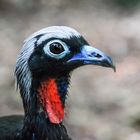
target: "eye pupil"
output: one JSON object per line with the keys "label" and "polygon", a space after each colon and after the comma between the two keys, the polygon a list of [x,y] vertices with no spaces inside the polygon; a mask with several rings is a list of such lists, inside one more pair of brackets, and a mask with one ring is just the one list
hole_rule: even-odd
{"label": "eye pupil", "polygon": [[59,43],[57,42],[50,44],[50,51],[55,54],[59,54],[63,52],[64,50],[63,46]]}

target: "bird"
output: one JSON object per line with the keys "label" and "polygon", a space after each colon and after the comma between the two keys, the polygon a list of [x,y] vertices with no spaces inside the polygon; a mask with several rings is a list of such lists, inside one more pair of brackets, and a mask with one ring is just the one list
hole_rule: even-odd
{"label": "bird", "polygon": [[71,140],[64,125],[65,109],[65,104],[68,93],[70,82],[70,78],[73,70],[82,66],[89,65],[96,65],[111,68],[115,70],[115,66],[111,58],[103,52],[96,48],[91,46],[79,32],[74,29],[70,27],[64,26],[51,26],[42,29],[36,32],[31,35],[24,41],[23,46],[18,55],[15,68],[15,76],[17,88],[19,91],[22,99],[24,111],[24,115],[16,115],[6,116],[0,117],[0,140]]}

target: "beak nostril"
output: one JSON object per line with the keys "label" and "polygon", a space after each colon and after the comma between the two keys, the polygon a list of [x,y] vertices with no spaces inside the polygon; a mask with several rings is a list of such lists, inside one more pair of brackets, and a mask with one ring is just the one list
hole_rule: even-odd
{"label": "beak nostril", "polygon": [[96,55],[97,58],[101,58],[102,56],[99,54]]}
{"label": "beak nostril", "polygon": [[93,52],[88,56],[93,57],[93,56],[99,58],[103,57],[99,54],[95,52]]}

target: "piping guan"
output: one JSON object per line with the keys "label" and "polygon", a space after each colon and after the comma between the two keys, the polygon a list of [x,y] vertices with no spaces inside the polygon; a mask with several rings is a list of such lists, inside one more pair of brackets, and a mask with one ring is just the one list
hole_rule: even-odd
{"label": "piping guan", "polygon": [[115,71],[115,67],[111,58],[101,51],[89,45],[82,35],[72,28],[64,26],[51,26],[40,30],[34,33],[25,40],[22,48],[18,56],[16,63],[15,71],[15,75],[17,83],[17,88],[19,89],[23,103],[24,111],[24,116],[15,116],[17,115],[0,117],[0,140],[71,140],[67,133],[63,120],[65,115],[65,100],[68,92],[68,88],[70,83],[70,76],[73,70],[81,66],[88,65],[96,65],[113,68]]}

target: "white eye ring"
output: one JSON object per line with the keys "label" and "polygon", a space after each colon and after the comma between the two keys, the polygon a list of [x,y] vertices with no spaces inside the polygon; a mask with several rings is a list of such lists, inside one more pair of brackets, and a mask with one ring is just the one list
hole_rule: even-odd
{"label": "white eye ring", "polygon": [[[69,47],[65,44],[67,43],[65,43],[60,40],[56,40],[58,39],[54,40],[53,40],[49,42],[45,45],[43,49],[45,53],[46,54],[53,58],[60,59],[64,57],[64,56],[70,52],[69,49]],[[54,43],[58,43],[63,47],[63,51],[57,54],[51,52],[50,47],[51,43],[52,45]]]}

